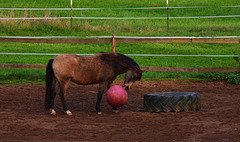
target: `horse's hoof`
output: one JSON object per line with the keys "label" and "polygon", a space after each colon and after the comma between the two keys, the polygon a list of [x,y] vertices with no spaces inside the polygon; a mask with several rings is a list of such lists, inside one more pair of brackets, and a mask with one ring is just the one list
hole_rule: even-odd
{"label": "horse's hoof", "polygon": [[113,110],[114,113],[119,113],[119,110]]}
{"label": "horse's hoof", "polygon": [[98,115],[101,115],[103,113],[101,112],[97,112]]}
{"label": "horse's hoof", "polygon": [[52,115],[56,115],[56,111],[54,109],[50,109],[50,114]]}
{"label": "horse's hoof", "polygon": [[69,111],[65,111],[66,114],[70,116],[73,114],[68,110]]}

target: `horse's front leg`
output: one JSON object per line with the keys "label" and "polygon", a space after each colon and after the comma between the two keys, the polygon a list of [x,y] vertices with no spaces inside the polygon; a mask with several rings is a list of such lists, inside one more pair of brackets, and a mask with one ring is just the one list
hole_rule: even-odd
{"label": "horse's front leg", "polygon": [[[118,113],[119,111],[117,107],[112,107],[112,109],[114,113]],[[110,84],[107,85],[107,90],[110,88],[112,81],[108,83]],[[113,80],[114,80],[114,79],[113,78]]]}
{"label": "horse's front leg", "polygon": [[114,107],[112,107],[113,112],[115,113],[119,113],[119,112],[118,108]]}
{"label": "horse's front leg", "polygon": [[102,98],[104,92],[109,86],[104,83],[100,83],[98,92],[98,96],[96,104],[96,108],[97,114],[102,114],[102,112],[100,110],[100,105]]}
{"label": "horse's front leg", "polygon": [[96,106],[97,115],[98,114],[102,114],[102,112],[100,110],[100,106],[101,100],[104,92],[105,91],[99,88],[97,101]]}

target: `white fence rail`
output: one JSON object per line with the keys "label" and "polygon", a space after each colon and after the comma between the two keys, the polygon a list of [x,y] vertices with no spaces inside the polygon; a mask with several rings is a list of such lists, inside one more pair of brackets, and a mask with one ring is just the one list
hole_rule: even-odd
{"label": "white fence rail", "polygon": [[[171,54],[173,55],[165,54],[126,54],[124,55],[131,56],[147,57],[240,57],[240,55],[177,55]],[[62,54],[60,53],[0,53],[0,55],[35,55],[41,56],[43,55],[48,56],[52,56],[55,55],[53,56],[57,55],[55,56]],[[77,54],[75,55],[88,56],[93,55],[95,54]]]}
{"label": "white fence rail", "polygon": [[46,19],[50,20],[55,19],[81,19],[102,20],[131,20],[129,19],[136,20],[153,19],[198,19],[215,18],[227,18],[240,17],[240,15],[226,15],[224,16],[199,16],[183,17],[19,17],[15,18],[9,17],[0,18],[0,20],[42,20]]}
{"label": "white fence rail", "polygon": [[143,7],[127,8],[71,8],[73,9],[69,8],[0,8],[0,10],[33,10],[31,11],[36,10],[40,10],[38,11],[43,10],[104,10],[108,9],[117,10],[142,10],[147,9],[145,10],[150,9],[168,9],[166,8],[173,9],[187,9],[204,8],[211,8],[215,7],[228,8],[236,8],[240,7],[240,5],[236,5],[232,6],[193,6],[177,7]]}
{"label": "white fence rail", "polygon": [[[146,36],[119,36],[115,35],[114,37],[116,38],[129,39],[133,39],[131,38],[138,39],[176,39],[174,38],[182,39],[213,39],[224,38],[228,39],[235,38],[240,38],[240,36],[222,36],[206,37],[196,37],[180,36],[170,36],[172,37],[164,36]],[[67,38],[100,38],[98,39],[105,38],[113,38],[113,36],[0,36],[0,38],[10,38],[23,39],[27,38],[28,39],[50,39]]]}

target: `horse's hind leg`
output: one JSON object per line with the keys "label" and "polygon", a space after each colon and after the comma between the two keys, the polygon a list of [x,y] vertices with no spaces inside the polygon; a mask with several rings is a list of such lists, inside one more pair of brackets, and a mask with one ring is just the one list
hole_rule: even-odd
{"label": "horse's hind leg", "polygon": [[67,115],[71,115],[73,114],[69,111],[65,98],[66,92],[69,82],[68,80],[67,82],[63,83],[61,83],[60,87],[60,91],[59,96],[60,96],[63,107],[63,109]]}
{"label": "horse's hind leg", "polygon": [[57,91],[59,91],[59,84],[56,80],[54,83],[52,95],[51,98],[52,96],[50,104],[50,112],[53,116],[54,114],[55,116],[56,112],[54,109],[54,102],[56,95]]}

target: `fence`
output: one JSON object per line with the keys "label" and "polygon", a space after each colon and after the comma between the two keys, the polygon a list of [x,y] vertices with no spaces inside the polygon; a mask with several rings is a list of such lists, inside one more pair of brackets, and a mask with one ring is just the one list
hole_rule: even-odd
{"label": "fence", "polygon": [[140,7],[124,8],[71,8],[73,9],[69,8],[0,8],[0,10],[24,10],[22,11],[31,10],[58,10],[62,11],[63,10],[69,10],[67,11],[72,10],[102,10],[106,9],[119,10],[131,10],[142,9],[140,10],[149,9],[168,9],[166,8],[173,9],[186,9],[203,8],[209,8],[216,7],[225,8],[227,7],[232,8],[236,8],[240,7],[240,5],[234,5],[232,6],[190,6],[174,7]]}
{"label": "fence", "polygon": [[114,33],[112,37],[106,36],[102,39],[100,35],[98,38],[84,39],[52,39],[54,38],[49,39],[45,38],[25,37],[0,37],[0,42],[11,42],[30,43],[73,43],[77,44],[84,43],[112,43],[112,52],[116,52],[116,43],[223,43],[240,44],[240,39],[218,38],[207,38],[187,37],[134,37],[120,36],[116,36]]}
{"label": "fence", "polygon": [[[166,7],[145,7],[125,8],[73,8],[72,1],[73,0],[70,0],[70,4],[71,8],[0,8],[0,10],[29,10],[33,11],[40,10],[52,10],[56,11],[60,10],[63,11],[67,10],[68,12],[70,9],[70,17],[6,17],[0,17],[0,20],[41,20],[45,19],[49,20],[58,19],[70,19],[70,24],[72,30],[72,26],[73,28],[72,21],[74,19],[80,19],[99,20],[131,20],[129,19],[135,20],[139,20],[154,19],[152,20],[161,19],[166,19],[167,21],[167,31],[169,31],[169,19],[193,19],[219,18],[227,18],[240,17],[240,15],[231,15],[205,16],[201,16],[181,17],[169,17],[169,9],[187,9],[206,8],[216,7],[225,8],[239,8],[240,6],[240,5],[226,6],[193,6],[173,7],[169,7],[168,4],[168,0],[166,1],[167,3]],[[72,12],[74,10],[105,10],[103,9],[121,10],[125,9],[126,10],[136,10],[155,9],[166,9],[167,11],[167,13],[166,17],[73,17]]]}
{"label": "fence", "polygon": [[[190,68],[171,67],[141,67],[142,70],[149,71],[166,72],[199,72],[240,72],[240,67],[214,67]],[[0,69],[45,69],[46,67],[46,65],[40,64],[0,64]]]}
{"label": "fence", "polygon": [[[89,37],[85,39],[81,39],[71,38],[73,39],[65,38],[57,39],[53,37],[40,38],[36,37],[31,38],[29,37],[15,38],[17,37],[0,37],[0,42],[10,42],[31,43],[73,43],[77,44],[86,43],[112,43],[112,52],[116,52],[116,44],[119,43],[219,43],[236,44],[240,44],[240,39],[231,39],[223,37],[219,37],[215,38],[211,37],[207,38],[185,37],[127,37],[112,35],[114,36],[110,36],[98,37],[96,40],[96,37]],[[169,17],[168,14],[164,17],[72,17],[72,10],[95,10],[112,9],[116,10],[127,9],[131,10],[142,9],[142,10],[147,9],[176,9],[185,8],[183,9],[192,8],[190,9],[197,8],[202,8],[219,7],[223,8],[225,7],[236,8],[240,7],[240,5],[228,6],[206,6],[172,7],[168,7],[168,0],[167,1],[167,7],[147,7],[125,8],[72,8],[72,0],[71,1],[71,8],[0,8],[0,10],[71,10],[71,17],[16,17],[10,18],[0,17],[0,20],[9,19],[9,20],[20,19],[36,20],[37,19],[71,19],[71,30],[72,28],[72,19],[137,19],[167,19],[167,30],[169,30],[169,26],[168,19],[182,19],[205,18],[221,18],[240,17],[240,15],[231,15],[209,16],[203,16],[181,17]],[[229,67],[195,68],[191,68],[159,67],[141,67],[143,70],[150,71],[178,72],[240,72],[240,67]],[[44,69],[46,65],[26,65],[18,64],[0,64],[0,68],[5,69],[15,68],[19,68]],[[175,55],[147,55],[137,55],[140,56],[177,56]],[[226,55],[229,57],[240,57],[240,55]],[[3,54],[21,54],[19,53],[0,53]],[[206,56],[208,55],[194,55],[197,56]],[[225,55],[214,55],[216,56],[223,56]],[[240,37],[234,36],[238,38]],[[209,55],[209,56],[213,56],[213,55]]]}
{"label": "fence", "polygon": [[[218,38],[207,38],[185,37],[136,37],[116,36],[114,33],[113,36],[109,36],[103,38],[79,39],[63,39],[65,38],[57,39],[39,38],[31,37],[33,38],[25,37],[20,38],[14,37],[0,37],[0,42],[10,42],[31,43],[73,43],[77,44],[84,43],[112,43],[112,52],[116,52],[116,44],[119,43],[223,43],[240,44],[240,39]],[[197,68],[189,68],[167,67],[141,67],[143,70],[150,71],[174,72],[240,72],[240,67],[219,67]],[[3,69],[22,69],[26,68],[35,69],[43,69],[47,66],[46,65],[24,64],[0,64],[0,68]],[[240,57],[240,55],[222,55],[224,57]],[[143,54],[146,56],[158,56],[156,55],[151,55]],[[10,53],[1,53],[4,54],[12,54]],[[26,55],[29,53],[22,53]],[[221,55],[214,55],[220,57]],[[164,56],[170,56],[168,55],[161,55]],[[11,53],[14,54],[18,54],[16,53]],[[28,54],[32,54],[34,53],[30,53]],[[203,56],[205,55],[201,55],[199,56]]]}

